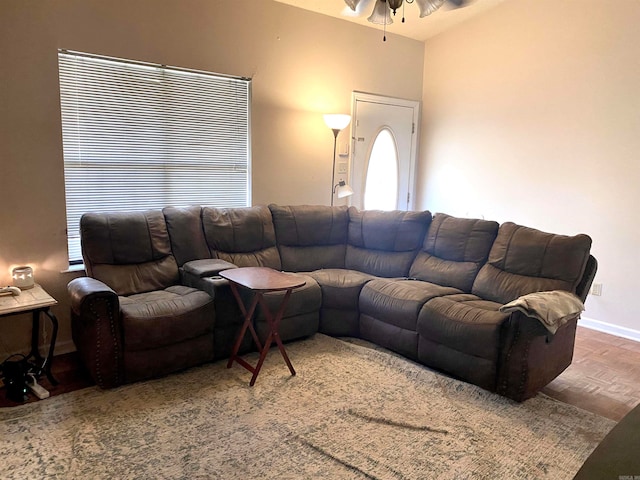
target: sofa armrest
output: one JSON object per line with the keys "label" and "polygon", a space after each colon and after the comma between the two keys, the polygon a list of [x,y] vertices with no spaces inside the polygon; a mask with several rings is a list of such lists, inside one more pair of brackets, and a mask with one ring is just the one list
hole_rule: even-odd
{"label": "sofa armrest", "polygon": [[71,310],[72,332],[74,342],[82,360],[95,382],[102,388],[110,388],[124,383],[123,372],[123,348],[119,301],[118,296],[113,290],[103,283],[95,279],[87,277],[73,279],[68,285],[68,290],[71,300]]}
{"label": "sofa armrest", "polygon": [[572,360],[577,326],[578,314],[567,320],[553,335],[536,319],[528,317],[521,312],[514,312],[505,323],[502,338],[501,358],[499,360],[496,392],[517,401],[523,401],[536,395],[540,390],[554,379],[570,365]]}
{"label": "sofa armrest", "polygon": [[79,314],[87,302],[99,297],[109,298],[115,302],[115,306],[119,307],[119,302],[117,294],[109,287],[102,282],[96,279],[88,277],[80,277],[71,281],[68,285],[68,292],[70,296],[71,307],[75,314]]}
{"label": "sofa armrest", "polygon": [[217,276],[221,271],[238,267],[232,263],[219,259],[203,259],[199,260],[196,260],[185,263],[182,268],[185,273],[196,277],[201,278]]}

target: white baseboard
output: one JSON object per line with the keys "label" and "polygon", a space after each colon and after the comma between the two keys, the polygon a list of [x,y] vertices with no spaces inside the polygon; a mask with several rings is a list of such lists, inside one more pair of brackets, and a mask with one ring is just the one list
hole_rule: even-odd
{"label": "white baseboard", "polygon": [[640,342],[640,331],[619,326],[586,317],[582,317],[578,322],[579,326],[587,328],[605,333],[624,338]]}

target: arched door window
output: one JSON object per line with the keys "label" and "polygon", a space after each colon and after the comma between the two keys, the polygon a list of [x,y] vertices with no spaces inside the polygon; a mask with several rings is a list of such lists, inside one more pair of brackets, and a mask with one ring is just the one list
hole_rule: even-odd
{"label": "arched door window", "polygon": [[393,210],[397,208],[398,200],[398,157],[396,141],[391,131],[387,128],[383,128],[378,134],[374,141],[368,161],[368,165],[365,182],[364,201],[364,208],[368,210],[370,209],[385,210]]}

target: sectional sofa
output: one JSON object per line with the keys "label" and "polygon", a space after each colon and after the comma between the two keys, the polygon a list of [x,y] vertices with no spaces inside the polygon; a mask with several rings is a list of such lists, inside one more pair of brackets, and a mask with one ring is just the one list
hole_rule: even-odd
{"label": "sectional sofa", "polygon": [[[352,207],[270,205],[245,208],[171,207],[139,213],[85,214],[80,222],[86,276],[69,282],[73,337],[82,360],[99,386],[106,388],[157,376],[228,356],[243,319],[227,282],[218,275],[224,269],[248,266],[264,266],[303,275],[307,285],[293,292],[281,322],[280,337],[286,342],[321,332],[328,335],[360,337],[394,351],[410,359],[518,401],[532,397],[571,364],[578,313],[552,334],[537,320],[517,311],[508,314],[499,310],[506,303],[533,292],[558,290],[572,292],[584,301],[598,266],[590,252],[591,240],[587,235],[566,236],[552,234],[514,224],[453,217],[442,213],[362,211]],[[268,327],[260,311],[254,318],[257,333],[264,338]],[[279,304],[281,292],[266,295],[269,304]],[[253,348],[249,334],[242,342],[242,352]]]}

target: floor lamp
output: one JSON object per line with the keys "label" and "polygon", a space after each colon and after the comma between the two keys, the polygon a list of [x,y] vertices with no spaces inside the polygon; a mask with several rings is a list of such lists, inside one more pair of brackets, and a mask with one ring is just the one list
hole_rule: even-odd
{"label": "floor lamp", "polygon": [[337,191],[338,198],[343,198],[353,194],[353,190],[342,179],[336,185],[335,180],[336,157],[337,137],[340,132],[349,125],[351,119],[350,115],[342,114],[326,114],[323,116],[326,124],[332,131],[334,135],[333,162],[332,175],[332,180],[331,184],[332,188],[331,193],[331,207],[334,203],[334,197]]}

